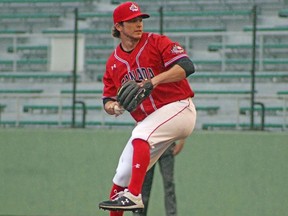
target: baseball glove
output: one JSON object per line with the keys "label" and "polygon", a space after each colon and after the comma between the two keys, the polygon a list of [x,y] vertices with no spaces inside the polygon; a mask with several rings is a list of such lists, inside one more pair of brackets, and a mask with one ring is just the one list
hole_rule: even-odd
{"label": "baseball glove", "polygon": [[117,100],[122,107],[126,110],[130,112],[134,111],[142,102],[142,101],[150,95],[153,89],[153,87],[152,83],[148,80],[146,80],[141,83],[137,83],[137,82],[133,80],[129,80],[122,85],[118,91],[117,96]]}

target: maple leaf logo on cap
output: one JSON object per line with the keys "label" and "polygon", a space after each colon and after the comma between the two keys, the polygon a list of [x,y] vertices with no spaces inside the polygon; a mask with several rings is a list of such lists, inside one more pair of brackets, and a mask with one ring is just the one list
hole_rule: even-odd
{"label": "maple leaf logo on cap", "polygon": [[132,4],[129,9],[134,12],[139,10],[137,6],[134,4]]}
{"label": "maple leaf logo on cap", "polygon": [[142,17],[143,19],[151,17],[149,16],[151,15],[144,13],[142,13],[140,8],[138,4],[134,2],[126,2],[121,4],[117,7],[116,7],[113,13],[113,18],[114,24],[125,21],[131,20],[137,17]]}

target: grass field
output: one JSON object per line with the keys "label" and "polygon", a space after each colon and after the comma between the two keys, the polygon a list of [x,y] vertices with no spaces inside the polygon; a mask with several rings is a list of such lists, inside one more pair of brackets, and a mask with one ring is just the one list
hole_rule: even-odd
{"label": "grass field", "polygon": [[[107,199],[118,158],[130,134],[130,130],[78,129],[0,129],[0,215],[87,216],[104,216],[109,214],[96,208],[101,200]],[[189,137],[183,151],[176,159],[176,185],[179,216],[288,216],[288,211],[287,199],[288,195],[288,133],[256,132],[209,132],[195,131],[193,135]],[[149,216],[164,216],[163,192],[161,178],[158,169],[156,170],[149,212]]]}

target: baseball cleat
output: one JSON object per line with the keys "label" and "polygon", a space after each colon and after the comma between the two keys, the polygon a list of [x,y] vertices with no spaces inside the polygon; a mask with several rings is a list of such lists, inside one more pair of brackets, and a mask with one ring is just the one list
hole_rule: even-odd
{"label": "baseball cleat", "polygon": [[141,194],[140,193],[137,197],[132,194],[126,189],[125,190],[117,194],[116,198],[112,199],[113,200],[104,201],[99,204],[99,208],[106,210],[113,211],[135,211],[143,209],[144,207]]}

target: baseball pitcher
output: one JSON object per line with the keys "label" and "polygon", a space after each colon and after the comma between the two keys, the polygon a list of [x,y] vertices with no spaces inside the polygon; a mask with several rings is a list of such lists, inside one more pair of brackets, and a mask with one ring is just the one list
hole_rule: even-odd
{"label": "baseball pitcher", "polygon": [[108,59],[106,65],[106,70],[103,77],[104,88],[103,93],[103,102],[105,111],[111,115],[120,116],[124,111],[129,112],[136,121],[136,125],[120,157],[114,177],[109,199],[100,203],[99,208],[110,211],[110,216],[121,216],[126,211],[135,211],[144,208],[141,195],[141,191],[146,172],[158,159],[167,148],[175,141],[186,138],[192,133],[196,120],[196,112],[192,99],[194,94],[186,78],[195,72],[194,65],[181,45],[166,36],[147,32],[143,32],[143,19],[149,18],[148,14],[142,13],[137,2],[124,2],[115,9],[113,15],[114,26],[112,35],[121,41]]}

